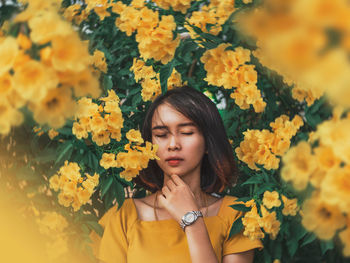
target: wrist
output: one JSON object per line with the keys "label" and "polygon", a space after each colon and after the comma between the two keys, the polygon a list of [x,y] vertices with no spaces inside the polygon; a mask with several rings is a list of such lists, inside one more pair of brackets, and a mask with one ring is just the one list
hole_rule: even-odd
{"label": "wrist", "polygon": [[190,211],[184,214],[182,218],[181,217],[180,225],[184,232],[186,227],[191,225],[197,221],[199,219],[197,218],[203,217],[202,212],[198,210],[193,210],[195,211]]}

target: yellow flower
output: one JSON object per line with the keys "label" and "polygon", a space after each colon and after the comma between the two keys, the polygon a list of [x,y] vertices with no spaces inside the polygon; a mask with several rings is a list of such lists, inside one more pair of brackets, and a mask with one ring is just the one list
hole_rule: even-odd
{"label": "yellow flower", "polygon": [[126,133],[126,137],[130,142],[134,142],[138,144],[140,144],[144,142],[144,141],[139,130],[132,129],[130,130]]}
{"label": "yellow flower", "polygon": [[[100,98],[98,99],[105,102],[109,102],[110,101],[119,103],[120,99],[119,98],[113,89],[112,89],[108,91],[108,96],[106,97]],[[105,112],[111,112],[112,110],[108,111]]]}
{"label": "yellow flower", "polygon": [[68,35],[63,36],[59,36],[52,39],[52,64],[55,69],[59,71],[65,71],[80,72],[86,69],[90,62],[90,56],[88,52],[88,48],[86,44],[81,41],[77,33],[73,33]]}
{"label": "yellow flower", "polygon": [[98,68],[100,70],[105,73],[107,72],[107,65],[104,53],[103,52],[99,50],[95,50],[92,58],[94,66]]}
{"label": "yellow flower", "polygon": [[116,167],[116,161],[115,157],[116,158],[115,154],[111,153],[103,153],[102,158],[100,161],[100,165],[105,169],[107,170],[108,169],[111,167]]}
{"label": "yellow flower", "polygon": [[91,98],[84,97],[80,99],[79,99],[77,104],[77,110],[75,114],[76,118],[79,118],[90,117],[98,113],[98,105],[95,103],[93,103]]}
{"label": "yellow flower", "polygon": [[23,49],[30,49],[32,45],[32,43],[30,39],[25,35],[21,33],[20,32],[17,36],[16,42],[17,41],[19,47]]}
{"label": "yellow flower", "polygon": [[297,200],[296,198],[292,199],[288,199],[286,196],[282,195],[281,195],[284,206],[283,211],[282,209],[282,214],[286,216],[291,215],[291,216],[295,216],[299,208],[298,207]]}
{"label": "yellow flower", "polygon": [[243,235],[244,235],[250,238],[248,239],[255,240],[261,239],[265,236],[260,227],[259,223],[260,217],[258,213],[257,212],[257,207],[253,206],[251,210],[252,211],[247,212],[242,219],[242,223],[244,226],[244,230]]}
{"label": "yellow flower", "polygon": [[91,118],[90,123],[91,131],[94,133],[98,133],[106,130],[107,126],[106,127],[106,123],[104,119],[101,115],[97,114],[96,114]]}
{"label": "yellow flower", "polygon": [[74,162],[71,162],[65,161],[65,165],[60,168],[59,172],[61,175],[61,177],[66,177],[66,179],[76,182],[80,179],[81,175],[80,174],[80,168],[78,164]]}
{"label": "yellow flower", "polygon": [[350,213],[350,193],[349,189],[350,183],[350,167],[348,164],[347,166],[334,168],[327,173],[324,179],[321,184],[321,196],[325,202],[329,203],[330,205],[334,205],[338,206],[341,211],[345,213]]}
{"label": "yellow flower", "polygon": [[102,131],[98,133],[96,133],[92,132],[92,140],[99,146],[106,145],[110,143],[110,132],[108,131]]}
{"label": "yellow flower", "polygon": [[48,131],[48,135],[51,140],[52,140],[57,136],[60,134],[56,131],[57,130],[51,129]]}
{"label": "yellow flower", "polygon": [[64,185],[63,184],[61,189],[64,194],[70,196],[74,196],[75,192],[76,194],[77,188],[77,183],[74,181],[68,181],[70,182],[66,182]]}
{"label": "yellow flower", "polygon": [[51,188],[55,191],[57,192],[60,188],[60,183],[59,176],[56,174],[54,175],[49,179],[50,187]]}
{"label": "yellow flower", "polygon": [[144,7],[145,3],[145,0],[132,0],[131,5],[132,6],[136,8],[140,8]]}
{"label": "yellow flower", "polygon": [[281,202],[279,198],[279,193],[276,191],[271,192],[269,191],[265,191],[263,197],[263,202],[264,206],[265,206],[269,209],[273,208],[274,207],[279,207],[281,204]]}
{"label": "yellow flower", "polygon": [[99,82],[99,76],[95,74],[91,71],[92,70],[88,68],[83,71],[76,74],[75,78],[72,84],[74,89],[75,95],[78,97],[90,95],[93,98],[97,98],[100,96],[101,92]]}
{"label": "yellow flower", "polygon": [[164,9],[169,9],[171,6],[174,11],[179,11],[184,14],[186,14],[187,9],[191,6],[191,0],[172,0],[174,1],[168,0],[154,0],[155,3],[160,7]]}
{"label": "yellow flower", "polygon": [[98,15],[100,20],[103,21],[105,18],[106,17],[110,16],[111,14],[106,10],[107,6],[97,6],[93,8],[95,9],[94,10],[97,15]]}
{"label": "yellow flower", "polygon": [[[105,116],[107,124],[108,130],[115,132],[120,130],[123,126],[123,123],[124,119],[123,119],[121,111],[117,112],[111,112],[111,114]],[[107,116],[107,119],[106,117]]]}
{"label": "yellow flower", "polygon": [[125,179],[126,181],[130,181],[135,177],[138,175],[140,170],[136,168],[135,169],[131,168],[127,168],[129,169],[126,169],[120,173],[120,177]]}
{"label": "yellow flower", "polygon": [[13,79],[10,73],[7,72],[2,75],[0,75],[0,93],[1,97],[2,97],[8,94],[13,88]]}
{"label": "yellow flower", "polygon": [[183,85],[182,82],[181,74],[178,72],[177,72],[175,68],[174,68],[172,73],[168,79],[167,83],[167,87],[169,91],[170,90],[177,87],[181,87]]}
{"label": "yellow flower", "polygon": [[17,126],[21,124],[23,120],[23,115],[16,109],[11,106],[6,100],[1,100],[0,98],[0,134],[7,134],[10,132],[11,126]]}
{"label": "yellow flower", "polygon": [[113,112],[117,114],[121,113],[119,106],[119,100],[108,100],[105,102],[104,111],[108,113],[112,113]]}
{"label": "yellow flower", "polygon": [[88,133],[85,127],[78,122],[74,122],[73,125],[72,129],[72,133],[76,136],[77,139],[81,139],[84,138],[84,139],[88,138]]}
{"label": "yellow flower", "polygon": [[306,142],[302,140],[297,146],[293,147],[283,156],[283,160],[284,166],[281,171],[281,177],[286,181],[291,181],[294,187],[298,190],[303,190],[307,186],[309,179],[311,175],[314,171],[316,167],[316,162],[315,158],[312,154],[310,145]]}
{"label": "yellow flower", "polygon": [[337,230],[342,228],[345,224],[345,219],[343,215],[339,209],[337,205],[332,205],[328,204],[320,198],[319,192],[315,191],[310,199],[306,200],[303,204],[302,209],[303,218],[302,216],[302,223],[306,230],[314,232],[320,239],[325,239],[327,240],[332,238]]}
{"label": "yellow flower", "polygon": [[[50,41],[54,38],[59,36],[64,37],[69,35],[73,32],[72,28],[69,23],[61,19],[60,15],[56,12],[44,11],[39,13],[28,21],[28,24],[31,30],[30,34],[30,38],[31,38],[33,42],[40,44],[46,43]],[[69,48],[69,45],[65,46]]]}
{"label": "yellow flower", "polygon": [[86,204],[90,199],[92,193],[87,189],[85,189],[79,188],[78,192],[77,193],[77,199],[78,199],[80,204]]}
{"label": "yellow flower", "polygon": [[58,200],[59,204],[60,204],[66,207],[69,207],[73,201],[73,197],[65,194],[66,193],[60,192],[58,195]]}
{"label": "yellow flower", "polygon": [[161,87],[159,81],[156,79],[148,79],[148,78],[141,82],[142,88],[141,95],[143,100],[146,101],[152,100],[159,95],[160,95],[161,91]]}
{"label": "yellow flower", "polygon": [[269,234],[272,240],[276,239],[277,236],[279,232],[281,223],[276,218],[276,211],[269,213],[264,206],[259,207],[261,208],[262,217],[259,219],[259,223],[260,227],[263,227],[264,231]]}
{"label": "yellow flower", "polygon": [[38,102],[46,96],[48,91],[56,88],[58,84],[58,79],[53,69],[46,67],[38,61],[30,60],[21,65],[16,68],[13,80],[17,91],[18,91],[23,98],[29,100],[33,102]]}
{"label": "yellow flower", "polygon": [[76,104],[72,98],[71,89],[67,87],[61,87],[54,89],[50,90],[44,98],[38,103],[31,105],[30,108],[33,112],[34,118],[37,122],[42,124],[46,123],[53,128],[58,128],[62,127],[65,123],[66,119],[72,117],[74,113]]}
{"label": "yellow flower", "polygon": [[126,35],[129,36],[136,30],[140,23],[140,17],[141,19],[140,13],[138,10],[131,6],[125,6],[127,7],[123,7],[120,13],[120,17],[117,18],[115,22],[116,27],[118,27],[121,31],[126,32]]}

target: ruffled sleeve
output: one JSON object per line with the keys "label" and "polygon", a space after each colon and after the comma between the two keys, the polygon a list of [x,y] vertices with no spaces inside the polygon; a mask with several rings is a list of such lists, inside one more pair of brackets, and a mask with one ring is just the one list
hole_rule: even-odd
{"label": "ruffled sleeve", "polygon": [[257,248],[261,249],[263,246],[260,240],[256,240],[252,241],[248,237],[244,236],[242,232],[236,234],[229,239],[229,234],[233,223],[241,216],[242,216],[242,212],[235,210],[228,205],[233,205],[233,203],[236,198],[231,196],[225,196],[225,198],[223,201],[222,208],[220,211],[220,215],[227,224],[226,235],[224,240],[223,249],[223,256],[225,255],[242,252]]}
{"label": "ruffled sleeve", "polygon": [[92,240],[92,246],[94,254],[98,259],[104,262],[108,263],[127,262],[127,256],[128,242],[127,233],[133,223],[136,219],[137,215],[135,216],[136,211],[133,210],[131,204],[132,200],[128,198],[124,203],[122,207],[118,210],[116,205],[106,212],[104,216],[100,219],[99,224],[104,228],[104,232],[101,238],[96,232],[92,232],[90,236]]}

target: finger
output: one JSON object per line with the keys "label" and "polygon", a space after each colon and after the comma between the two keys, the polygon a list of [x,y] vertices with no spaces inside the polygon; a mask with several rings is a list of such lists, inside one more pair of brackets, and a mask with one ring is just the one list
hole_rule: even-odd
{"label": "finger", "polygon": [[172,174],[171,177],[172,181],[177,185],[181,185],[185,184],[183,180],[177,175],[176,174]]}
{"label": "finger", "polygon": [[170,193],[170,191],[168,187],[166,186],[165,185],[162,189],[162,194],[165,195],[166,198]]}
{"label": "finger", "polygon": [[171,180],[167,180],[166,184],[171,191],[175,189],[177,185],[176,185],[174,181],[170,179]]}

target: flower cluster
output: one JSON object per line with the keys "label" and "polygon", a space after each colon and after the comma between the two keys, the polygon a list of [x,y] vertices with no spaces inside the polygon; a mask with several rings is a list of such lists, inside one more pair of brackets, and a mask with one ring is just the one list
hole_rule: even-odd
{"label": "flower cluster", "polygon": [[[152,66],[146,66],[145,62],[141,60],[134,58],[133,65],[130,69],[134,74],[135,81],[141,83],[142,89],[141,94],[143,101],[153,100],[159,95],[161,94],[161,88],[159,78],[159,74],[154,71]],[[174,68],[172,73],[168,79],[167,86],[168,90],[178,87],[182,86],[182,81],[181,74],[177,72],[175,68]]]}
{"label": "flower cluster", "polygon": [[288,116],[282,114],[280,117],[276,118],[274,122],[270,123],[270,127],[272,128],[272,132],[266,129],[260,130],[248,130],[242,134],[244,134],[244,139],[240,144],[240,146],[235,149],[237,156],[240,160],[248,164],[249,168],[256,170],[259,170],[256,164],[263,165],[265,169],[278,169],[280,160],[277,156],[281,156],[289,149],[291,138],[295,135],[299,128],[303,125],[303,121],[300,116],[296,115],[291,122]]}
{"label": "flower cluster", "polygon": [[121,130],[124,120],[119,105],[119,98],[113,90],[110,90],[107,97],[98,99],[102,102],[101,106],[91,101],[91,99],[86,97],[82,98],[78,101],[78,108],[75,116],[77,121],[73,123],[72,132],[78,139],[88,138],[89,132],[92,134],[92,140],[99,146],[109,144],[111,138],[119,141],[121,138]]}
{"label": "flower cluster", "polygon": [[332,239],[338,230],[342,230],[346,224],[348,226],[338,234],[345,246],[343,255],[350,256],[350,223],[348,219],[350,218],[350,194],[349,190],[350,180],[350,136],[349,132],[350,126],[350,114],[341,119],[343,111],[337,107],[334,111],[333,118],[320,124],[317,129],[310,137],[309,142],[302,141],[288,151],[282,159],[284,164],[282,168],[281,175],[283,179],[292,183],[297,190],[304,190],[309,183],[313,186],[314,191],[311,197],[304,202],[302,210],[303,214],[303,218],[302,222],[307,230],[315,232],[322,239]]}
{"label": "flower cluster", "polygon": [[184,26],[189,32],[192,39],[197,39],[198,35],[191,26],[194,26],[200,28],[202,32],[209,33],[214,35],[218,35],[222,30],[222,26],[235,9],[234,6],[234,0],[215,0],[210,2],[210,4],[202,7],[200,11],[196,11],[192,12],[191,17],[186,21],[190,24]]}
{"label": "flower cluster", "polygon": [[85,172],[85,176],[81,176],[80,169],[79,165],[77,163],[65,161],[65,164],[59,169],[58,173],[52,176],[49,181],[50,183],[50,188],[57,192],[59,191],[58,198],[58,202],[62,205],[66,207],[72,206],[74,211],[78,211],[82,205],[86,204],[89,200],[99,182],[99,175],[95,173],[93,177],[86,173]]}
{"label": "flower cluster", "polygon": [[184,14],[186,14],[187,9],[191,6],[191,0],[153,0],[153,2],[154,2],[160,7],[167,10],[171,7],[174,11],[179,11]]}
{"label": "flower cluster", "polygon": [[[276,211],[268,211],[276,207],[280,207],[282,203],[280,201],[278,192],[274,191],[273,192],[265,191],[263,198],[263,205],[259,205],[260,215],[258,212],[258,207],[254,200],[251,200],[245,203],[245,207],[251,207],[251,210],[244,215],[242,219],[242,223],[244,227],[244,231],[243,234],[248,237],[252,240],[260,239],[264,238],[265,234],[269,234],[271,239],[276,239],[279,232],[281,223],[277,218]],[[290,215],[295,216],[298,210],[297,199],[289,199],[281,194],[284,206],[282,211],[283,215],[287,216]]]}
{"label": "flower cluster", "polygon": [[[348,85],[349,81],[350,63],[347,57],[350,51],[348,32],[348,17],[350,13],[350,7],[346,1],[335,1],[329,0],[321,1],[313,0],[309,1],[298,0],[282,3],[275,1],[268,1],[260,7],[237,18],[243,33],[252,35],[257,41],[258,48],[254,54],[263,65],[282,75],[286,83],[293,86],[292,96],[299,101],[305,100],[309,106],[325,93],[336,104],[350,106],[350,99]],[[331,41],[335,38],[328,32],[337,32],[339,39],[335,42]]]}
{"label": "flower cluster", "polygon": [[148,162],[151,160],[159,159],[156,154],[158,147],[157,145],[153,145],[149,142],[145,142],[145,146],[140,146],[144,141],[141,136],[141,133],[137,130],[132,129],[127,132],[126,136],[129,141],[124,147],[127,152],[120,152],[116,155],[113,153],[104,153],[100,161],[100,165],[106,169],[113,167],[121,167],[125,169],[120,173],[120,177],[128,181],[137,176],[141,170],[148,167]]}
{"label": "flower cluster", "polygon": [[73,4],[64,9],[64,11],[63,15],[67,21],[74,22],[79,25],[83,20],[87,19],[88,15],[88,14],[85,9],[82,8],[82,5],[78,4]]}
{"label": "flower cluster", "polygon": [[9,133],[10,127],[21,123],[23,118],[18,109],[26,105],[33,113],[34,119],[41,124],[47,123],[54,128],[58,128],[65,124],[66,119],[73,116],[75,109],[74,95],[78,97],[88,95],[96,97],[100,94],[98,77],[98,73],[93,70],[87,44],[81,41],[78,34],[69,23],[60,16],[58,2],[53,0],[47,1],[35,0],[27,1],[26,8],[14,18],[14,23],[27,23],[30,30],[29,35],[21,32],[15,37],[6,35],[0,42],[0,113],[0,134]]}
{"label": "flower cluster", "polygon": [[227,89],[236,88],[231,95],[231,98],[235,99],[235,103],[242,109],[248,109],[252,104],[256,112],[262,112],[266,105],[261,96],[260,92],[257,87],[257,73],[254,68],[256,66],[247,64],[246,63],[250,61],[250,50],[244,49],[242,47],[238,47],[234,50],[226,50],[231,44],[220,44],[217,48],[208,50],[205,52],[201,58],[201,62],[204,63],[204,67],[207,72],[207,75],[205,79],[208,83],[219,87],[221,86]]}
{"label": "flower cluster", "polygon": [[159,20],[159,13],[141,5],[137,1],[133,1],[130,6],[128,6],[119,1],[117,3],[113,3],[112,11],[118,14],[120,16],[116,19],[115,23],[118,28],[129,36],[136,31],[136,40],[138,43],[138,48],[142,58],[145,60],[152,58],[164,64],[167,64],[174,57],[175,51],[180,42],[180,37],[173,38],[173,32],[176,28],[176,24],[173,16],[163,16]]}
{"label": "flower cluster", "polygon": [[[251,200],[244,203],[242,201],[237,203],[243,203],[247,207],[251,207],[251,210],[243,216],[242,221],[244,228],[243,234],[248,237],[252,240],[261,239],[265,237],[265,233],[270,235],[271,239],[276,239],[279,232],[281,223],[277,218],[276,211],[268,211],[272,209],[280,207],[282,204],[279,193],[275,191],[271,192],[269,191],[265,191],[263,197],[262,206],[261,204],[259,208],[260,214],[258,212],[258,207],[254,200]],[[285,216],[295,216],[299,209],[297,202],[297,199],[289,199],[285,196],[281,195],[284,207],[281,213]]]}

